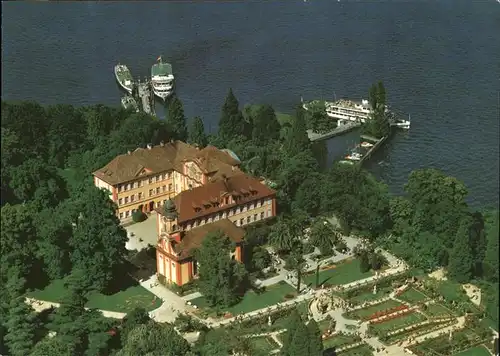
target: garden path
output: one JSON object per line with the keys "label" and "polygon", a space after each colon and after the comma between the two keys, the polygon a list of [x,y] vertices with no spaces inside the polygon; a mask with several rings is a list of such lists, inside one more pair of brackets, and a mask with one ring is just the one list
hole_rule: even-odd
{"label": "garden path", "polygon": [[[26,302],[33,307],[33,309],[37,312],[41,312],[47,309],[49,309],[53,307],[55,308],[59,308],[60,307],[60,303],[46,301],[34,299],[35,298],[26,298]],[[123,313],[103,310],[99,310],[103,315],[104,316],[108,318],[123,319],[126,315],[126,313]],[[89,310],[89,307],[84,309]]]}

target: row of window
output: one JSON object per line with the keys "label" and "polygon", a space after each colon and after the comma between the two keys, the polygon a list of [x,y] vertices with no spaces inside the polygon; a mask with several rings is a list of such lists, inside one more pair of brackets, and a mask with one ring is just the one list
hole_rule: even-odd
{"label": "row of window", "polygon": [[[144,180],[140,180],[142,181],[136,181],[132,183],[123,184],[118,186],[117,188],[119,193],[130,190],[135,189],[139,187],[142,187],[146,181]],[[167,179],[171,179],[173,173],[169,172],[167,173],[161,174],[154,176],[150,177],[147,181],[150,185],[151,184],[162,181]]]}
{"label": "row of window", "polygon": [[[236,219],[234,222],[236,226],[241,226],[260,220],[267,218],[272,216],[272,211],[273,210],[269,209],[265,212],[258,214],[249,215],[245,218]],[[186,225],[186,230],[207,224],[232,216],[232,214],[228,214],[225,212],[215,215],[214,217],[210,217],[206,219],[197,220],[192,224]]]}
{"label": "row of window", "polygon": [[[132,210],[127,210],[119,213],[119,218],[122,219],[126,218],[131,217],[134,212],[139,209],[130,209]],[[159,201],[154,203],[154,207],[159,207],[163,204],[165,204],[167,200],[162,200],[164,201]]]}
{"label": "row of window", "polygon": [[[139,193],[128,196],[121,198],[118,199],[118,206],[125,205],[129,203],[134,203],[132,202],[143,200],[144,196],[142,192],[139,192]],[[149,197],[160,194],[161,193],[166,193],[167,191],[167,186],[163,185],[162,187],[158,187],[155,189],[150,189],[149,192]],[[168,186],[168,192],[171,192],[173,187],[171,183]]]}

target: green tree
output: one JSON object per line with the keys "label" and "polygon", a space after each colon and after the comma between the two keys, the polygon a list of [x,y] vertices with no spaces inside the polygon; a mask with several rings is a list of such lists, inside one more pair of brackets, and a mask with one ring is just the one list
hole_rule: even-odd
{"label": "green tree", "polygon": [[5,319],[6,334],[4,338],[12,356],[21,356],[28,355],[35,343],[35,335],[37,328],[36,317],[32,308],[25,301],[25,297],[24,292],[26,280],[18,275],[14,275],[8,280],[7,289],[10,293],[9,294],[8,312]]}
{"label": "green tree", "polygon": [[197,145],[201,148],[203,148],[208,144],[208,140],[205,132],[204,125],[202,120],[199,116],[193,117],[193,119],[189,127],[188,138],[188,143]]}
{"label": "green tree", "polygon": [[340,239],[340,234],[335,230],[331,224],[327,222],[322,219],[318,219],[311,227],[310,234],[310,241],[314,246],[318,247],[323,255],[332,254],[333,252],[332,250],[336,240]]}
{"label": "green tree", "polygon": [[66,356],[74,356],[76,351],[59,336],[54,337],[49,337],[45,338],[36,344],[31,352],[30,356],[47,356],[51,355]]}
{"label": "green tree", "polygon": [[308,355],[313,356],[323,356],[323,345],[321,332],[315,320],[311,319],[308,323],[307,326],[309,338],[309,350]]}
{"label": "green tree", "polygon": [[269,239],[271,244],[279,250],[282,251],[290,251],[297,243],[299,238],[302,236],[305,225],[302,217],[297,215],[291,216],[279,216],[275,224],[271,228]]}
{"label": "green tree", "polygon": [[122,342],[123,346],[126,342],[129,332],[137,327],[137,326],[142,325],[147,323],[151,320],[148,313],[143,307],[137,307],[127,314],[123,320],[122,326],[121,328],[120,335]]}
{"label": "green tree", "polygon": [[212,306],[229,306],[235,304],[238,300],[242,292],[243,285],[246,279],[246,272],[243,265],[230,258],[230,253],[234,250],[235,246],[230,241],[228,237],[219,232],[206,234],[201,246],[196,252],[195,257],[199,264],[199,287],[201,292]]}
{"label": "green tree", "polygon": [[[300,316],[300,315],[296,309],[292,309],[290,314],[287,319],[286,326],[286,331],[284,334],[283,340],[282,355],[291,355],[291,346],[297,329],[299,324],[304,324]],[[307,354],[307,350],[306,352],[305,354]]]}
{"label": "green tree", "polygon": [[279,173],[277,183],[280,189],[285,195],[292,200],[300,185],[309,178],[309,174],[318,170],[318,166],[317,162],[310,151],[304,151],[292,157],[287,157],[283,160],[279,169]]}
{"label": "green tree", "polygon": [[179,98],[174,94],[167,102],[167,111],[168,113],[166,122],[172,129],[175,135],[175,139],[185,142],[187,138],[187,134],[186,117],[185,117],[183,105]]}
{"label": "green tree", "polygon": [[485,219],[485,234],[487,243],[483,262],[484,276],[486,280],[497,284],[499,280],[499,265],[500,267],[499,258],[499,233],[500,229],[499,225],[500,215],[499,211],[495,210],[487,213]]}
{"label": "green tree", "polygon": [[388,118],[386,114],[386,92],[383,83],[379,81],[377,84],[373,84],[370,88],[369,93],[369,101],[371,108],[371,114],[370,120],[366,123],[364,128],[364,132],[377,138],[380,138],[389,135],[391,130],[390,125]]}
{"label": "green tree", "polygon": [[311,147],[311,143],[308,137],[307,133],[307,129],[305,115],[305,111],[301,104],[299,104],[296,109],[296,113],[291,123],[291,126],[285,139],[284,148],[285,151],[288,156],[291,157],[295,156],[301,152],[308,151]]}
{"label": "green tree", "polygon": [[57,332],[58,337],[66,344],[78,354],[83,354],[87,346],[87,335],[85,319],[86,310],[85,305],[88,300],[86,296],[87,293],[83,283],[85,279],[85,272],[80,270],[74,270],[65,280],[66,293],[61,301],[61,305],[57,310],[54,315],[50,328]]}
{"label": "green tree", "polygon": [[291,341],[287,350],[287,355],[292,356],[298,356],[309,355],[309,351],[311,342],[310,342],[308,330],[306,326],[302,320],[297,326],[295,330]]}
{"label": "green tree", "polygon": [[65,188],[65,183],[53,167],[49,166],[41,159],[31,158],[24,161],[19,165],[11,168],[9,184],[18,200],[18,202],[26,202],[31,200],[39,209],[48,206],[56,206],[58,202],[67,198],[67,192]]}
{"label": "green tree", "polygon": [[186,340],[176,332],[172,325],[165,323],[161,324],[151,321],[146,324],[139,325],[129,333],[127,341],[122,350],[117,353],[117,356],[157,355],[174,356],[184,356],[189,352],[190,348]]}
{"label": "green tree", "polygon": [[473,270],[474,261],[473,252],[470,243],[470,228],[472,223],[470,218],[465,218],[460,223],[454,243],[450,253],[448,269],[448,275],[453,279],[460,283],[466,283],[471,279]]}
{"label": "green tree", "polygon": [[68,241],[73,232],[70,219],[66,209],[68,205],[61,203],[55,208],[49,208],[45,209],[35,216],[35,220],[38,238],[36,241],[35,255],[44,262],[45,271],[50,279],[57,279],[62,277],[69,272],[71,267],[70,256],[71,252],[68,243]]}
{"label": "green tree", "polygon": [[326,133],[333,130],[337,127],[337,121],[329,117],[326,111],[325,103],[316,103],[310,106],[306,116],[307,118],[308,128],[317,133]]}
{"label": "green tree", "polygon": [[275,140],[279,139],[280,129],[281,127],[277,119],[276,114],[274,110],[271,105],[266,104],[260,106],[257,111],[256,115],[252,118],[253,122],[252,139],[256,142],[262,143],[266,142],[270,140]]}
{"label": "green tree", "polygon": [[295,196],[292,202],[292,210],[302,211],[313,217],[318,215],[321,211],[321,203],[323,195],[324,181],[324,176],[321,174],[316,172],[312,172],[309,177],[309,178],[302,182],[297,189]]}
{"label": "green tree", "polygon": [[104,191],[95,187],[91,187],[85,193],[85,199],[80,202],[80,212],[73,235],[70,239],[69,244],[72,249],[71,259],[74,267],[78,268],[86,272],[87,280],[86,285],[98,291],[103,291],[109,286],[111,281],[123,264],[123,257],[125,254],[125,244],[127,240],[127,236],[125,230],[121,227],[115,212],[115,206]]}
{"label": "green tree", "polygon": [[244,117],[239,109],[239,105],[238,101],[234,95],[232,89],[230,89],[224,104],[222,108],[221,117],[219,123],[219,136],[222,141],[226,144],[235,137],[240,136],[245,136],[246,130]]}
{"label": "green tree", "polygon": [[36,244],[37,236],[32,217],[32,212],[29,206],[25,205],[13,205],[7,204],[1,207],[1,227],[0,260],[2,273],[6,276],[11,274],[10,270],[13,269],[20,272],[20,277],[27,277],[35,263],[35,258],[33,248]]}

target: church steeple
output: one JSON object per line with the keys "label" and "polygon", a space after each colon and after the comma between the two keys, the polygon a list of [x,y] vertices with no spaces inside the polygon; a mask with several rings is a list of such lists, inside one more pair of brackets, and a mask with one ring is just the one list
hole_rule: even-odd
{"label": "church steeple", "polygon": [[175,204],[172,199],[168,199],[170,200],[167,200],[164,206],[164,214],[167,220],[172,221],[177,219],[178,213],[177,213]]}

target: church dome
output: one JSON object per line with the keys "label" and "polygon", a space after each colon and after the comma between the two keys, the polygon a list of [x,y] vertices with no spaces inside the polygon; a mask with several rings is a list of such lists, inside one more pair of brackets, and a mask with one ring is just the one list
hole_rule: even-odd
{"label": "church dome", "polygon": [[171,220],[175,220],[177,217],[177,213],[175,204],[173,200],[172,199],[168,199],[170,200],[167,200],[164,206],[164,214],[167,219]]}

